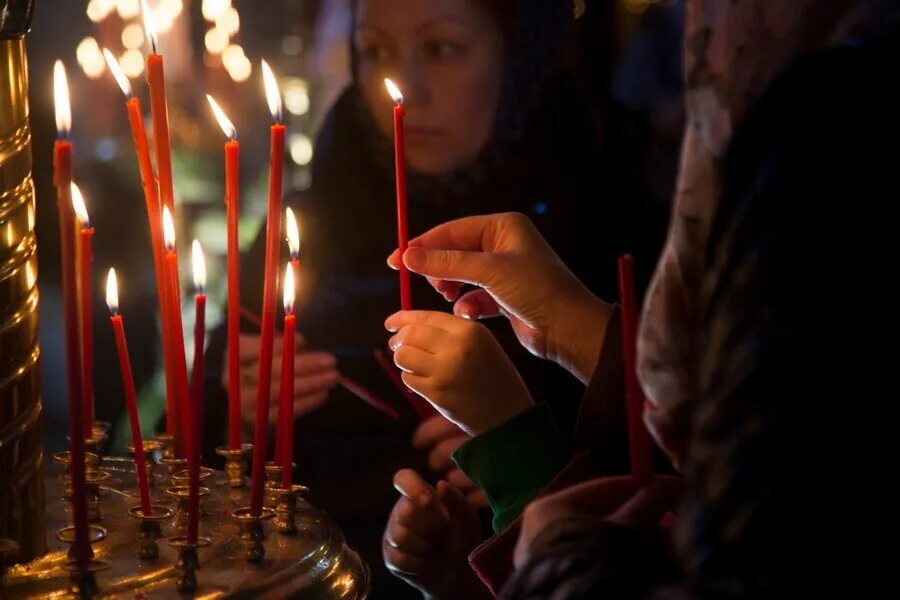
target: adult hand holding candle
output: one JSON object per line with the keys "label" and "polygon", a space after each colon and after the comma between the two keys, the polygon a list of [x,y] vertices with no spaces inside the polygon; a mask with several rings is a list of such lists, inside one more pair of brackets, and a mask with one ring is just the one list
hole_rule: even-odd
{"label": "adult hand holding candle", "polygon": [[294,419],[293,401],[294,391],[294,335],[296,320],[294,313],[295,287],[294,268],[292,264],[288,262],[285,273],[283,301],[284,307],[283,347],[281,373],[279,407],[279,428],[282,434],[281,445],[282,487],[288,490],[292,484],[293,464],[293,441]]}
{"label": "adult hand holding candle", "polygon": [[204,293],[206,282],[206,268],[202,250],[199,241],[195,239],[192,244],[192,260],[195,297],[194,363],[192,373],[192,402],[194,429],[192,436],[193,443],[191,450],[193,457],[189,472],[188,544],[197,545],[199,526],[199,479],[200,449],[202,441],[204,366],[205,315],[206,297]]}
{"label": "adult hand holding candle", "polygon": [[[402,256],[408,246],[408,223],[404,131],[404,125],[405,109],[403,105],[404,99],[402,93],[392,80],[385,78],[384,82],[389,94],[395,103],[393,111],[394,119],[394,139],[395,161],[396,193],[398,240],[398,247]],[[412,305],[410,273],[405,265],[400,264],[400,278],[401,310],[411,310]]]}
{"label": "adult hand holding candle", "polygon": [[111,268],[108,274],[106,290],[106,302],[111,315],[110,319],[114,332],[118,351],[120,368],[127,410],[129,414],[139,490],[143,515],[150,515],[151,511],[147,469],[144,451],[135,390],[130,358],[127,346],[123,320],[118,311],[119,305],[117,282],[115,270]]}
{"label": "adult hand holding candle", "polygon": [[181,436],[175,439],[180,440],[190,469],[193,461],[191,415],[189,403],[189,395],[179,289],[180,289],[176,248],[174,222],[168,208],[164,206],[162,210],[162,223],[165,252],[164,260],[167,274],[167,296],[170,331],[169,333],[172,344],[172,359],[175,375],[177,406],[181,424]]}
{"label": "adult hand holding candle", "polygon": [[217,121],[228,139],[224,145],[226,182],[225,190],[227,254],[227,376],[229,432],[228,436],[230,449],[238,449],[241,445],[240,409],[240,295],[238,222],[239,218],[239,146],[236,129],[224,112],[210,95],[206,96]]}
{"label": "adult hand holding candle", "polygon": [[153,170],[140,100],[134,96],[130,82],[122,70],[118,62],[109,50],[104,48],[103,53],[110,71],[127,99],[125,104],[131,130],[141,178],[149,224],[151,245],[156,277],[156,283],[164,359],[166,387],[166,432],[171,435],[175,435],[176,425],[175,389],[174,370],[172,366],[170,331],[167,314],[166,289],[166,279],[163,255],[164,247],[162,236],[160,205],[156,177]]}
{"label": "adult hand holding candle", "polygon": [[92,301],[92,240],[94,233],[85,204],[83,196],[77,185],[73,183],[71,188],[73,208],[80,226],[81,254],[78,275],[81,282],[81,319],[80,323],[81,337],[83,420],[82,426],[86,440],[92,437],[92,429],[95,418],[93,393],[93,324]]}
{"label": "adult hand holding candle", "polygon": [[75,249],[74,212],[72,202],[72,145],[68,138],[71,128],[71,110],[65,69],[61,61],[56,61],[54,68],[54,90],[55,112],[58,137],[54,146],[54,181],[57,191],[60,237],[63,308],[65,328],[65,345],[67,361],[67,390],[69,405],[70,471],[73,493],[71,499],[75,539],[74,550],[77,566],[83,572],[92,558],[88,538],[87,509],[85,493],[85,459],[81,371],[75,273]]}
{"label": "adult hand holding candle", "polygon": [[275,321],[275,295],[277,288],[277,267],[280,239],[281,205],[285,127],[282,121],[282,100],[275,76],[267,63],[262,60],[262,70],[267,100],[274,123],[270,129],[269,187],[263,293],[261,342],[255,428],[251,496],[251,512],[255,517],[261,514],[265,473],[264,468],[268,442],[268,412],[271,383],[272,350]]}

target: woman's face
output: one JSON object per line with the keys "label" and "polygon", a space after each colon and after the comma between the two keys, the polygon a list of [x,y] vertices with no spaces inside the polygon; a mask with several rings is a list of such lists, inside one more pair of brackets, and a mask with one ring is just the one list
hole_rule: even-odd
{"label": "woman's face", "polygon": [[499,25],[472,0],[359,0],[356,18],[354,41],[359,58],[358,73],[365,101],[383,135],[392,137],[392,101],[382,80],[389,76],[402,91],[407,114],[405,124],[407,159],[412,168],[424,174],[443,174],[465,166],[472,161],[489,140],[499,99],[504,63],[504,41]]}

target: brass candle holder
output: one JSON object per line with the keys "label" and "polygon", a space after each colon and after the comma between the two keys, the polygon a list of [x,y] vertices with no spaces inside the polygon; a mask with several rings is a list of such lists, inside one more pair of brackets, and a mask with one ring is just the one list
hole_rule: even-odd
{"label": "brass candle holder", "polygon": [[176,584],[178,591],[187,594],[195,594],[197,590],[197,577],[196,572],[200,567],[198,549],[209,546],[213,542],[208,538],[198,537],[196,544],[191,544],[186,537],[180,536],[169,539],[169,544],[178,550],[178,558],[175,567],[178,574]]}
{"label": "brass candle holder", "polygon": [[[71,483],[69,477],[70,454],[68,450],[52,454],[52,460],[59,464],[65,465],[65,472],[60,476],[64,484],[63,494],[65,498],[70,498],[72,494]],[[86,474],[96,471],[99,463],[99,457],[93,453],[85,452],[85,470]]]}
{"label": "brass candle holder", "polygon": [[145,514],[141,506],[131,507],[128,512],[130,516],[139,521],[139,540],[138,557],[144,559],[151,560],[159,558],[159,550],[157,542],[162,536],[162,522],[167,521],[173,517],[174,513],[170,508],[158,505],[150,505],[150,514]]}
{"label": "brass candle holder", "polygon": [[[58,540],[62,542],[70,545],[68,556],[69,561],[75,561],[75,529],[74,525],[69,525],[58,530],[55,535]],[[101,526],[88,524],[88,535],[89,555],[92,560],[94,556],[93,549],[89,547],[106,539],[108,534],[107,530]]]}
{"label": "brass candle holder", "polygon": [[265,556],[265,548],[263,543],[265,539],[264,521],[272,519],[275,515],[274,511],[268,508],[263,508],[258,516],[252,514],[251,508],[246,507],[232,511],[232,516],[239,526],[241,531],[240,536],[244,543],[244,559],[251,562],[260,562]]}
{"label": "brass candle holder", "polygon": [[70,561],[65,564],[64,569],[70,573],[69,593],[77,598],[81,598],[88,599],[93,598],[100,592],[96,579],[96,572],[107,569],[111,566],[106,561],[91,560],[86,569],[83,570],[79,568],[75,561]]}
{"label": "brass candle holder", "polygon": [[243,488],[246,484],[246,469],[247,461],[252,454],[253,448],[251,443],[242,444],[240,448],[235,449],[225,446],[219,447],[214,451],[225,459],[225,484],[232,488]]}
{"label": "brass candle holder", "polygon": [[308,487],[301,485],[295,484],[287,488],[281,487],[273,492],[277,500],[275,511],[275,524],[278,532],[284,534],[291,535],[297,532],[296,518],[297,508],[297,502],[301,494],[308,492]]}
{"label": "brass candle holder", "polygon": [[187,458],[166,457],[165,455],[158,461],[165,466],[167,475],[171,476],[179,471],[185,470],[187,467]]}
{"label": "brass candle holder", "polygon": [[166,433],[158,433],[154,436],[154,440],[158,442],[161,446],[161,458],[166,459],[171,458],[175,458],[175,440],[173,435]]}
{"label": "brass candle holder", "polygon": [[[89,522],[98,522],[102,520],[102,515],[100,499],[100,493],[101,485],[112,478],[111,473],[97,469],[86,471],[85,478],[85,484],[87,516]],[[68,472],[63,475],[65,500],[71,504],[72,493],[71,477]]]}
{"label": "brass candle holder", "polygon": [[[172,474],[170,478],[171,482],[174,487],[185,487],[189,485],[190,481],[189,471],[185,469]],[[215,471],[206,467],[199,467],[198,478],[200,485],[204,485],[204,482],[214,475]]]}
{"label": "brass candle holder", "polygon": [[[166,489],[165,493],[175,501],[174,518],[174,524],[177,530],[181,531],[186,529],[188,516],[190,491],[189,486],[174,486]],[[199,503],[199,511],[201,517],[208,515],[204,509],[204,500],[212,493],[208,487],[198,487]]]}
{"label": "brass candle holder", "polygon": [[[156,463],[154,459],[154,455],[162,450],[163,444],[159,441],[155,439],[149,439],[147,440],[142,440],[142,444],[146,459],[147,476],[149,488],[155,487],[156,467]],[[134,457],[134,445],[131,443],[127,443],[124,448],[128,454]]]}

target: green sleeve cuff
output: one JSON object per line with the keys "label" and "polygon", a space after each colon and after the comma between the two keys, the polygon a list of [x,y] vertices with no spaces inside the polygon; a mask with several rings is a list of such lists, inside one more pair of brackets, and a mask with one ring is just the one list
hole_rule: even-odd
{"label": "green sleeve cuff", "polygon": [[568,442],[559,428],[546,404],[540,404],[493,428],[468,440],[453,453],[452,458],[463,472],[484,491],[494,515],[493,524],[495,531],[500,531],[517,519],[528,503],[545,488],[570,460],[572,452]]}

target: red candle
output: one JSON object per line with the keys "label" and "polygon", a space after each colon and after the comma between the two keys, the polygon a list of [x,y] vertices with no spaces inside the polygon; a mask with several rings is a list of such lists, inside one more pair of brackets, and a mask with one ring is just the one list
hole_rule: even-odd
{"label": "red candle", "polygon": [[264,280],[259,377],[255,420],[253,466],[251,488],[251,514],[257,516],[261,515],[265,474],[265,458],[268,442],[268,413],[271,388],[271,369],[275,319],[275,295],[277,288],[277,277],[276,268],[279,253],[282,180],[285,126],[282,122],[281,98],[276,79],[267,63],[262,60],[262,67],[268,103],[274,122],[270,130],[269,193],[268,201],[267,228],[264,273]]}
{"label": "red candle", "polygon": [[183,330],[180,306],[180,292],[177,256],[175,249],[175,229],[171,214],[165,205],[162,211],[163,234],[166,250],[164,258],[167,275],[168,312],[170,323],[170,338],[172,342],[172,360],[175,373],[175,387],[179,417],[181,424],[181,438],[182,450],[187,460],[189,470],[193,463],[191,418]]}
{"label": "red candle", "polygon": [[73,493],[71,499],[75,537],[74,554],[79,569],[86,569],[91,559],[91,551],[88,539],[87,510],[85,494],[85,462],[81,370],[74,256],[75,252],[75,233],[74,212],[72,204],[72,145],[68,138],[71,127],[71,115],[68,88],[64,66],[61,61],[56,61],[54,68],[54,91],[58,137],[54,146],[54,181],[57,193],[60,234],[63,308],[65,328],[65,345],[67,360],[67,389],[69,404],[70,472]]}
{"label": "red candle", "polygon": [[106,291],[106,301],[111,314],[110,320],[112,324],[118,350],[119,362],[127,409],[129,414],[139,490],[143,515],[151,515],[151,510],[147,471],[133,377],[122,317],[118,313],[118,295],[116,275],[114,269],[109,269]]}
{"label": "red candle", "polygon": [[82,423],[85,439],[92,438],[92,427],[95,420],[93,396],[93,325],[92,302],[92,240],[94,233],[94,229],[91,225],[82,194],[78,186],[72,183],[72,196],[73,208],[79,224],[81,250],[78,277],[80,281],[81,313],[80,327],[81,335],[82,381],[83,416]]}
{"label": "red candle", "polygon": [[227,247],[227,345],[228,349],[227,362],[228,384],[229,445],[231,449],[238,449],[241,445],[240,398],[240,364],[239,359],[240,313],[239,252],[238,223],[239,217],[239,144],[235,127],[212,97],[207,95],[209,103],[220,126],[228,139],[224,146],[225,160],[225,191]]}
{"label": "red candle", "polygon": [[193,443],[192,447],[193,461],[190,467],[189,477],[188,543],[193,545],[197,543],[199,524],[199,480],[200,448],[202,444],[204,365],[205,317],[206,296],[204,290],[206,283],[206,270],[202,250],[198,240],[194,240],[192,246],[192,259],[195,294],[194,362],[192,372],[192,402],[194,430],[192,436]]}
{"label": "red candle", "polygon": [[294,338],[296,319],[294,312],[295,289],[294,266],[289,262],[285,270],[284,290],[284,306],[283,351],[280,381],[278,423],[282,433],[281,445],[282,487],[288,489],[292,483],[294,413],[293,399],[294,393]]}
{"label": "red candle", "polygon": [[162,205],[168,207],[170,211],[174,212],[174,197],[171,154],[163,57],[157,53],[158,41],[152,14],[146,2],[141,0],[145,32],[151,43],[151,52],[147,57],[147,80],[150,92],[151,111],[159,180],[159,192]]}
{"label": "red candle", "polygon": [[643,423],[643,414],[645,399],[636,375],[636,349],[637,313],[633,266],[633,258],[626,254],[619,258],[618,267],[623,338],[623,348],[626,388],[627,417],[629,436],[630,463],[632,474],[639,484],[646,484],[653,475],[651,445],[649,435]]}
{"label": "red candle", "polygon": [[[406,178],[404,127],[405,110],[403,104],[404,98],[398,87],[389,79],[383,80],[395,104],[393,111],[394,121],[394,139],[397,217],[398,233],[398,247],[402,258],[408,246],[408,228]],[[411,284],[409,271],[401,259],[399,274],[400,281],[401,309],[409,311],[412,307]]]}
{"label": "red candle", "polygon": [[127,99],[125,104],[133,138],[133,143],[137,157],[148,217],[157,291],[164,359],[166,386],[166,432],[174,436],[176,429],[176,416],[174,384],[174,370],[171,365],[171,355],[167,314],[166,287],[163,253],[163,243],[160,218],[161,213],[156,178],[153,170],[140,100],[133,96],[130,82],[122,70],[118,62],[109,50],[104,48],[103,53],[110,70]]}
{"label": "red candle", "polygon": [[[299,228],[292,209],[288,207],[285,212],[285,228],[290,260],[290,265],[294,274],[299,275],[300,262],[299,260],[300,238]],[[292,428],[293,418],[291,417],[290,421],[283,422],[279,420],[276,427],[275,462],[279,464],[283,463],[282,453],[284,446],[284,440],[287,433],[286,428]],[[284,381],[284,371],[282,371],[282,386]],[[291,359],[291,365],[293,365],[293,356]],[[279,410],[281,413],[282,410],[279,403]]]}

